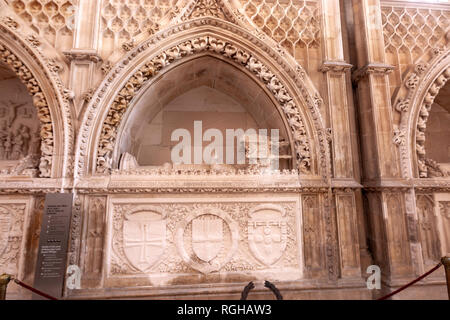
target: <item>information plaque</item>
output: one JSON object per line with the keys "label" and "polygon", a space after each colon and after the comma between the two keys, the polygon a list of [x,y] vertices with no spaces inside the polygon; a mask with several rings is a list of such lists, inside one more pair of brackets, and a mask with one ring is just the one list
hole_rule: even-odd
{"label": "information plaque", "polygon": [[[38,256],[35,275],[34,287],[41,291],[57,298],[61,297],[62,293],[66,267],[67,254],[72,206],[73,194],[64,193],[59,194],[46,194],[44,213],[42,220]],[[46,299],[34,294],[33,294],[33,300]]]}

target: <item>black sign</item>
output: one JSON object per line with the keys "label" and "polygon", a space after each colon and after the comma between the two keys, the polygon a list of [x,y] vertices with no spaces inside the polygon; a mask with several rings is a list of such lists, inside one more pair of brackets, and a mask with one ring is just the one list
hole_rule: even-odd
{"label": "black sign", "polygon": [[[41,291],[57,298],[61,297],[62,293],[66,267],[67,254],[73,194],[46,194],[45,206],[41,229],[38,256],[35,275],[34,287]],[[45,299],[37,295],[33,295],[34,300]]]}

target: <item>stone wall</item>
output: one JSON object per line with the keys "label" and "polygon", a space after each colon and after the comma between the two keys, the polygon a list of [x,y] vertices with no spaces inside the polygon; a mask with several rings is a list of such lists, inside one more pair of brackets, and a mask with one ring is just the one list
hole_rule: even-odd
{"label": "stone wall", "polygon": [[[79,266],[83,274],[80,290],[63,290],[66,298],[237,298],[248,281],[272,280],[287,299],[371,299],[393,290],[433,267],[450,249],[450,186],[447,149],[448,83],[450,76],[449,23],[450,5],[447,1],[313,0],[264,0],[52,1],[0,0],[0,221],[0,272],[9,272],[32,285],[45,193],[72,192],[74,196],[68,264]],[[241,127],[278,128],[285,144],[285,161],[280,171],[266,173],[260,167],[172,166],[160,150],[169,151],[168,135],[173,128],[188,126],[196,116],[221,130]],[[444,272],[438,272],[399,298],[446,298]],[[367,266],[379,265],[382,272],[382,290],[370,291],[366,288]],[[29,294],[12,285],[8,298],[30,298]],[[258,285],[251,297],[268,298],[263,288]],[[3,146],[12,140],[10,153]]]}

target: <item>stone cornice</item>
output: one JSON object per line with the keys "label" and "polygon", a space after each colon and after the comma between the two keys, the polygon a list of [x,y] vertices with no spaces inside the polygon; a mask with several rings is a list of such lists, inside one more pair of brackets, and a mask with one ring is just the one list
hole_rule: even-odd
{"label": "stone cornice", "polygon": [[413,189],[417,192],[450,192],[450,179],[446,178],[440,179],[422,179],[400,180],[388,180],[368,181],[363,183],[364,190],[375,192],[405,192],[409,190]]}

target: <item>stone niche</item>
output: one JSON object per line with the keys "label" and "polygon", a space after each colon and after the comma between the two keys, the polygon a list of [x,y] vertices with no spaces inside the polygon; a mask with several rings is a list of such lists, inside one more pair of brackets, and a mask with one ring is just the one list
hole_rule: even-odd
{"label": "stone niche", "polygon": [[[189,164],[194,164],[195,145],[194,121],[201,122],[202,153],[213,142],[218,144],[224,155],[219,157],[218,164],[225,164],[228,151],[226,147],[227,130],[252,129],[259,135],[264,128],[269,145],[273,129],[278,130],[279,147],[279,170],[292,169],[292,152],[286,128],[276,104],[269,96],[253,79],[230,64],[214,57],[204,56],[185,63],[166,73],[158,79],[138,97],[123,121],[124,125],[119,129],[113,164],[114,168],[126,169],[130,166],[120,164],[125,155],[133,157],[134,167],[142,167],[153,168],[174,165],[170,152],[182,139],[172,141],[172,134],[178,129],[186,130],[190,135],[191,155]],[[222,141],[216,141],[215,136],[207,140],[205,133],[210,129],[216,129],[223,136]],[[234,164],[238,164],[237,157],[239,141],[234,138]],[[208,169],[204,160],[201,164],[196,163],[195,169]],[[233,166],[237,169],[246,169],[246,167]],[[246,157],[246,165],[250,162]],[[195,167],[189,165],[189,170]]]}
{"label": "stone niche", "polygon": [[[35,176],[37,172],[36,168],[39,160],[40,148],[39,123],[36,112],[32,99],[26,88],[9,68],[3,64],[0,64],[0,92],[2,92],[0,99],[0,175],[9,174],[25,174]],[[30,166],[29,164],[20,169],[19,162],[26,157],[31,162],[35,162]]]}
{"label": "stone niche", "polygon": [[150,286],[155,288],[172,287],[181,294],[190,290],[186,288],[180,289],[175,286],[194,284],[198,286],[205,284],[220,283],[227,285],[254,280],[291,281],[301,280],[303,274],[301,205],[299,195],[280,195],[267,201],[268,195],[256,195],[248,197],[223,196],[210,196],[182,197],[170,196],[154,198],[129,198],[117,196],[111,197],[108,202],[107,225],[103,270],[104,278],[104,288],[121,288],[121,295],[127,295],[123,288],[139,286]]}
{"label": "stone niche", "polygon": [[425,143],[426,157],[438,163],[442,170],[448,174],[450,174],[450,83],[447,83],[440,91],[431,109],[427,124],[426,133],[426,139]]}

